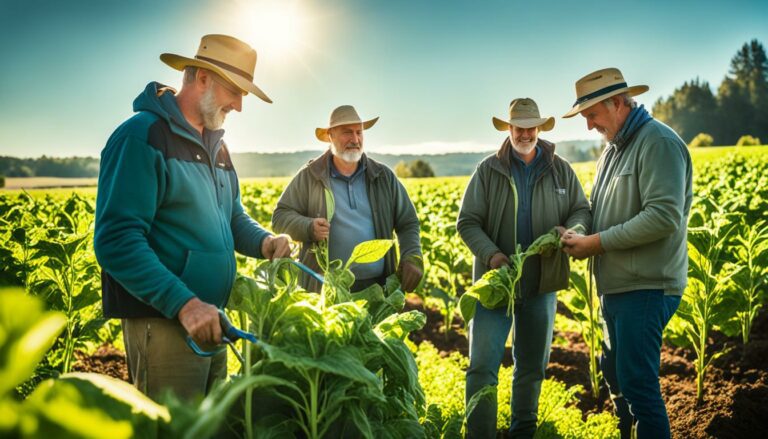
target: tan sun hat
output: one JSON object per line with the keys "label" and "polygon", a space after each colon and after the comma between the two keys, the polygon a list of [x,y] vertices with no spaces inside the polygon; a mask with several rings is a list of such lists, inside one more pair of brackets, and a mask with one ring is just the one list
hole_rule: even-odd
{"label": "tan sun hat", "polygon": [[509,106],[509,121],[505,121],[493,116],[492,121],[495,128],[500,131],[508,131],[510,126],[515,126],[521,128],[529,128],[538,127],[540,131],[550,131],[554,126],[555,122],[554,117],[541,118],[537,104],[531,98],[517,98],[512,101]]}
{"label": "tan sun hat", "polygon": [[628,86],[620,70],[616,68],[606,68],[591,73],[583,77],[575,83],[577,99],[573,105],[572,109],[563,116],[565,119],[571,117],[607,98],[626,92],[631,96],[635,96],[650,90],[647,85]]}
{"label": "tan sun hat", "polygon": [[239,89],[245,94],[252,93],[268,103],[272,103],[271,99],[253,83],[257,55],[256,51],[247,44],[231,36],[214,34],[203,36],[195,58],[190,58],[174,54],[164,53],[160,55],[160,59],[169,66],[180,71],[189,66],[202,68],[210,70],[217,74]]}
{"label": "tan sun hat", "polygon": [[334,109],[330,116],[329,126],[325,128],[316,128],[315,132],[317,139],[323,142],[331,142],[327,132],[332,128],[338,126],[352,124],[362,124],[365,131],[374,125],[378,121],[379,117],[363,122],[353,106],[349,105],[344,105]]}

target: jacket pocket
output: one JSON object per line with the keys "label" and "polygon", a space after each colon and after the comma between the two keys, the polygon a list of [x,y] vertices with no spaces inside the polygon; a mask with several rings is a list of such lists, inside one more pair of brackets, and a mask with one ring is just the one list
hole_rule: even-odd
{"label": "jacket pocket", "polygon": [[541,269],[539,289],[539,294],[547,293],[555,291],[564,290],[569,287],[569,279],[570,269],[568,257],[564,252],[558,250],[547,256],[541,255]]}
{"label": "jacket pocket", "polygon": [[234,281],[235,269],[234,251],[205,252],[190,250],[187,255],[187,260],[180,278],[195,295],[201,300],[219,307],[223,307],[227,300]]}

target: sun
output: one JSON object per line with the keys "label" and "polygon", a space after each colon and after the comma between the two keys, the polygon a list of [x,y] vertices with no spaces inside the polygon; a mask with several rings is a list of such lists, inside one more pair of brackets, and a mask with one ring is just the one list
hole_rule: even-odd
{"label": "sun", "polygon": [[254,46],[259,54],[273,61],[283,59],[288,55],[298,55],[305,45],[308,34],[308,22],[305,12],[299,1],[281,0],[259,0],[261,1],[240,2],[239,22],[240,33],[250,43]]}

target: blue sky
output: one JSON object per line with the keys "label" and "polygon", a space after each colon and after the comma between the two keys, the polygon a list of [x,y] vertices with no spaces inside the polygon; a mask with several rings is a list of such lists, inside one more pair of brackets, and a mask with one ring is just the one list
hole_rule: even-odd
{"label": "blue sky", "polygon": [[544,114],[558,117],[555,129],[544,137],[555,141],[598,138],[597,133],[587,131],[582,118],[560,119],[575,99],[574,80],[596,69],[611,66],[621,68],[630,84],[648,84],[652,90],[637,99],[648,107],[687,80],[698,77],[717,87],[727,72],[730,59],[745,42],[755,38],[768,46],[768,1],[574,1],[364,0],[168,0],[158,1],[78,0],[74,1],[0,0],[0,52],[5,56],[0,66],[0,156],[97,156],[114,127],[130,116],[132,99],[152,80],[179,87],[182,74],[164,65],[158,58],[163,51],[193,56],[204,33],[227,33],[251,43],[260,54],[254,81],[276,102],[270,106],[251,96],[244,99],[243,113],[229,115],[225,125],[230,150],[269,152],[325,148],[314,139],[314,128],[326,124],[331,110],[341,104],[354,104],[364,117],[381,116],[379,123],[366,133],[365,146],[369,151],[403,153],[494,150],[505,136],[492,128],[491,116],[504,117],[510,100],[518,96],[535,98]]}

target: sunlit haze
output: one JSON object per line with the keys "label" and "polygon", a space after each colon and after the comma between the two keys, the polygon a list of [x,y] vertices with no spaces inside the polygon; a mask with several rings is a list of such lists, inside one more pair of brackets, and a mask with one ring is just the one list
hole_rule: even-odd
{"label": "sunlit haze", "polygon": [[541,137],[553,141],[601,138],[597,132],[588,131],[582,118],[562,119],[575,100],[574,81],[599,67],[620,67],[630,85],[647,84],[651,89],[637,100],[650,109],[656,100],[698,76],[716,89],[728,72],[731,57],[745,43],[755,38],[768,45],[768,2],[755,0],[662,2],[625,0],[584,2],[554,0],[543,7],[537,3],[505,0],[446,2],[399,0],[233,0],[101,1],[3,0],[0,4],[0,39],[4,53],[0,87],[0,156],[98,156],[111,132],[132,114],[132,102],[151,80],[180,88],[182,75],[158,60],[164,51],[193,57],[203,34],[220,33],[232,35],[254,46],[258,55],[254,82],[275,102],[268,105],[252,95],[243,99],[243,113],[230,113],[224,125],[227,142],[233,152],[281,152],[327,148],[314,138],[314,128],[326,125],[332,108],[345,104],[355,105],[362,118],[381,117],[377,125],[365,133],[366,151],[423,154],[496,149],[506,135],[492,127],[491,116],[506,118],[508,102],[517,97],[533,97],[544,116],[556,116],[555,128]]}

